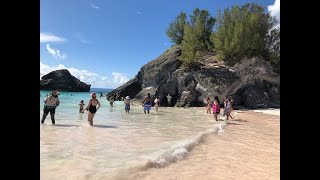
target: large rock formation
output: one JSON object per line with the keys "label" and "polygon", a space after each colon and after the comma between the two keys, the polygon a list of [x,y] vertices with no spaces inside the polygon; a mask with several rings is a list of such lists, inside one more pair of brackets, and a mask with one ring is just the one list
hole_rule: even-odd
{"label": "large rock formation", "polygon": [[61,69],[63,70],[59,70],[53,71],[43,76],[40,81],[40,90],[54,90],[75,92],[86,92],[90,91],[90,86],[92,85],[89,85],[81,81],[75,77],[71,75],[67,69]]}
{"label": "large rock formation", "polygon": [[280,107],[280,77],[272,71],[272,67],[269,62],[259,58],[245,59],[242,62],[231,67],[225,65],[223,61],[217,60],[213,54],[209,54],[192,67],[186,68],[182,65],[178,58],[182,51],[177,47],[173,47],[156,59],[143,66],[136,76],[127,83],[112,91],[108,95],[119,93],[124,96],[128,95],[132,98],[136,98],[140,100],[149,92],[152,97],[159,96],[161,100],[161,105],[165,106],[167,102],[166,95],[171,93],[172,97],[172,104],[178,107],[191,106],[204,106],[204,99],[208,96],[212,99],[216,94],[222,103],[225,96],[233,96],[236,108],[257,108]]}

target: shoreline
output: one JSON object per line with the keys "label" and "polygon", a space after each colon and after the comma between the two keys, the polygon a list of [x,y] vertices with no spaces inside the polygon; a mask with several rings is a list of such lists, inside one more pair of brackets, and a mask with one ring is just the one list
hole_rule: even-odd
{"label": "shoreline", "polygon": [[131,175],[130,179],[206,179],[280,179],[280,109],[267,109],[263,110],[248,110],[242,111],[237,110],[235,119],[229,121],[227,126],[222,134],[217,136],[210,136],[201,144],[194,148],[185,159],[176,162],[162,168],[151,168]]}

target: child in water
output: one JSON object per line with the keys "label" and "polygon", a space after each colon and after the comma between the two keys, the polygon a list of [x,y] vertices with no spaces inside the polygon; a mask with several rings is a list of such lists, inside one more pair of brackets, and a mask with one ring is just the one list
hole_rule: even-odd
{"label": "child in water", "polygon": [[79,104],[80,108],[79,109],[79,113],[84,113],[84,105],[85,105],[83,100],[81,100]]}

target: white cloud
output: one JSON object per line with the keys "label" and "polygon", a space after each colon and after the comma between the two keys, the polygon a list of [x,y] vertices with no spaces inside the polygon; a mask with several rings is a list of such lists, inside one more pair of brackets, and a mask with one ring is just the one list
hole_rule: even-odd
{"label": "white cloud", "polygon": [[105,76],[102,76],[101,78],[102,80],[106,80],[109,79]]}
{"label": "white cloud", "polygon": [[274,4],[273,5],[269,5],[268,8],[268,10],[272,16],[277,17],[275,18],[279,21],[277,22],[280,22],[280,0],[275,0]]}
{"label": "white cloud", "polygon": [[47,74],[52,71],[62,69],[67,69],[70,73],[81,81],[86,83],[91,84],[91,87],[98,88],[116,88],[128,81],[128,79],[125,74],[124,74],[117,72],[112,72],[112,78],[106,77],[108,76],[103,76],[86,70],[82,70],[72,67],[65,67],[64,65],[60,64],[57,66],[50,66],[45,64],[40,61],[40,80],[42,76]]}
{"label": "white cloud", "polygon": [[90,3],[91,7],[95,9],[99,9],[100,7],[96,5],[94,5],[91,1]]}
{"label": "white cloud", "polygon": [[60,50],[52,48],[51,48],[49,44],[46,44],[46,48],[49,54],[50,54],[56,58],[61,59],[65,59],[66,58],[66,54],[62,54],[60,51]]}
{"label": "white cloud", "polygon": [[124,74],[117,72],[112,72],[113,79],[113,83],[116,84],[121,85],[127,82],[128,81],[128,77],[127,79],[126,74]]}
{"label": "white cloud", "polygon": [[78,40],[83,44],[91,44],[91,42],[86,39],[83,33],[79,32],[75,32],[77,33],[74,33],[74,37]]}
{"label": "white cloud", "polygon": [[67,39],[63,38],[50,34],[40,33],[40,43],[55,42],[65,42],[66,40]]}

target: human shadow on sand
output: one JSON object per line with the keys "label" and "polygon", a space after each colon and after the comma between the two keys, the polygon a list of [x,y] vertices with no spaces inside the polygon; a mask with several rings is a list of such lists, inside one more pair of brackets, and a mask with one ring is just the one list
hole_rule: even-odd
{"label": "human shadow on sand", "polygon": [[53,126],[60,127],[79,127],[79,125],[75,125],[65,124],[56,124]]}
{"label": "human shadow on sand", "polygon": [[117,126],[103,125],[95,125],[94,123],[93,127],[104,128],[117,128]]}
{"label": "human shadow on sand", "polygon": [[242,125],[242,124],[230,122],[230,121],[226,124],[229,125]]}
{"label": "human shadow on sand", "polygon": [[232,119],[231,121],[244,122],[249,122],[247,120],[239,119]]}

